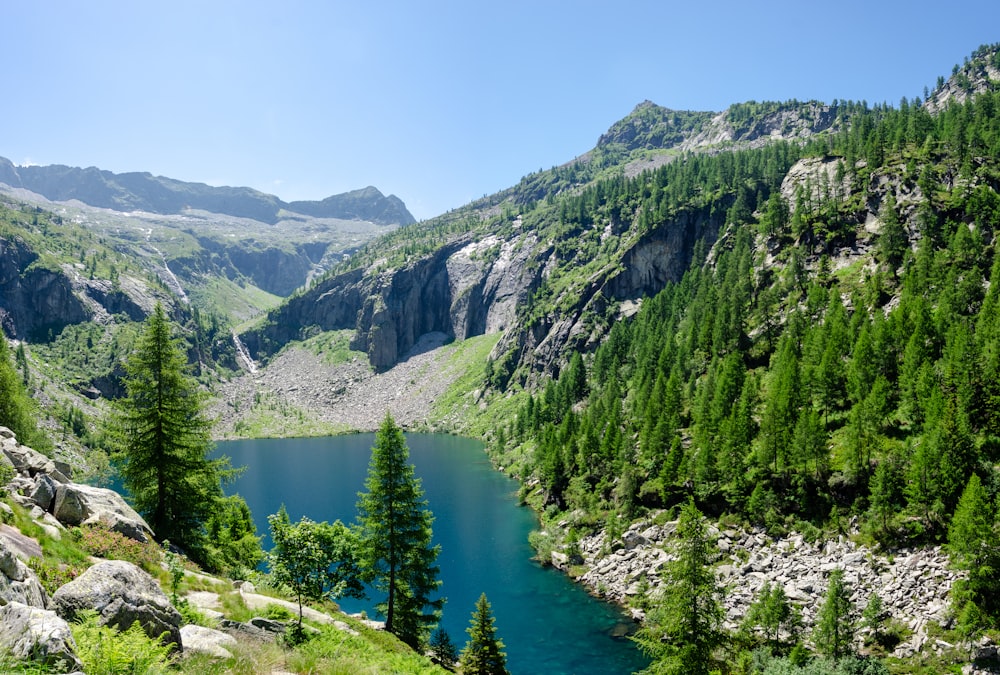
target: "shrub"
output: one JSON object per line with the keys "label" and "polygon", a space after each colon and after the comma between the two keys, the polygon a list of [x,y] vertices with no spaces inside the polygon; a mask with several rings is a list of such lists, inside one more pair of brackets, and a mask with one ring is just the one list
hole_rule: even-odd
{"label": "shrub", "polygon": [[85,569],[81,566],[62,563],[54,563],[43,558],[31,557],[27,564],[35,573],[46,592],[50,594],[54,593],[57,589],[75,579]]}
{"label": "shrub", "polygon": [[158,567],[161,556],[160,548],[153,542],[143,543],[129,538],[104,526],[93,525],[81,527],[79,531],[80,544],[90,554],[102,558],[123,560],[133,563],[152,573]]}

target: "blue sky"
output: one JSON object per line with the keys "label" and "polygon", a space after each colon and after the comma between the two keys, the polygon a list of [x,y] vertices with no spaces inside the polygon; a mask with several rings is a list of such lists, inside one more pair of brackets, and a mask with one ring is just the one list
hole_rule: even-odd
{"label": "blue sky", "polygon": [[369,185],[402,198],[417,218],[428,218],[512,185],[529,172],[563,163],[593,147],[601,133],[645,99],[673,109],[720,110],[743,100],[848,99],[897,104],[902,96],[916,97],[981,44],[1000,41],[1000,4],[996,0],[791,2],[516,1],[503,3],[422,1],[100,1],[2,1],[3,101],[0,105],[0,155],[19,163],[95,166],[117,172],[140,171],[217,185],[247,185],[288,200],[320,198]]}

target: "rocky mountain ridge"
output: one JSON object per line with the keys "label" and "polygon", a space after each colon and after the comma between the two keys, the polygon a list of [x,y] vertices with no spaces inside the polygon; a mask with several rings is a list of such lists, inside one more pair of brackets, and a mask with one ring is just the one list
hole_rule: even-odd
{"label": "rocky mountain ridge", "polygon": [[180,214],[190,210],[211,212],[241,218],[248,218],[273,225],[298,214],[321,218],[334,218],[346,220],[365,220],[381,225],[407,225],[416,221],[396,195],[386,196],[372,186],[314,201],[284,202],[275,196],[245,187],[215,187],[200,183],[185,182],[144,172],[115,173],[94,167],[80,168],[61,165],[19,166],[0,156],[0,182],[15,188],[27,189],[53,201],[78,200],[88,205],[122,212],[141,211],[165,215]]}

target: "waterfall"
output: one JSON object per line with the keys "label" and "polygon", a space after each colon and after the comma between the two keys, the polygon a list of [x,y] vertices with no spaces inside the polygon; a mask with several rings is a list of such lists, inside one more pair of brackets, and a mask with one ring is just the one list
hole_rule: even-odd
{"label": "waterfall", "polygon": [[248,350],[237,334],[234,329],[232,333],[233,342],[236,348],[238,360],[251,374],[256,373],[257,367],[254,361],[251,357]]}

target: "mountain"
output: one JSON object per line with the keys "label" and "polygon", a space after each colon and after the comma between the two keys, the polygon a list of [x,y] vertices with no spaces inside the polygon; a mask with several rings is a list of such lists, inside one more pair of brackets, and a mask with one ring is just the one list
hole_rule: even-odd
{"label": "mountain", "polygon": [[52,201],[78,200],[88,205],[122,212],[141,211],[165,215],[181,214],[190,210],[197,210],[274,224],[296,213],[314,217],[369,221],[381,225],[406,225],[416,222],[401,200],[393,194],[387,197],[372,186],[318,201],[302,201],[286,203],[274,196],[244,187],[215,187],[136,172],[117,174],[92,167],[84,169],[60,165],[38,166],[16,166],[8,159],[0,157],[0,183],[37,193]]}
{"label": "mountain", "polygon": [[[828,103],[791,101],[737,103],[721,113],[671,110],[646,101],[600,136],[595,148],[567,164],[527,176],[514,187],[380,239],[304,293],[273,310],[268,319],[243,337],[255,356],[263,358],[314,330],[354,329],[354,347],[366,352],[375,369],[391,368],[425,332],[438,331],[459,339],[485,333],[503,333],[493,359],[505,369],[518,368],[522,379],[555,374],[572,349],[592,350],[603,340],[614,310],[652,295],[685,273],[697,245],[710,249],[732,218],[732,210],[754,212],[768,187],[758,179],[754,185],[695,186],[702,176],[683,176],[699,194],[673,199],[674,205],[649,203],[649,189],[663,193],[662,181],[675,179],[668,165],[683,159],[686,164],[705,162],[707,157],[743,157],[743,152],[762,152],[746,161],[767,163],[765,180],[776,188],[787,174],[786,199],[794,202],[796,189],[818,190],[810,181],[832,181],[838,158],[827,155],[819,170],[807,156],[823,155],[833,139],[864,133],[898,111],[845,100]],[[928,101],[917,106],[920,124],[927,125],[948,99],[956,103],[996,86],[995,50],[984,48],[948,81],[942,81]],[[862,223],[877,219],[884,188],[864,189],[863,202],[850,217]],[[656,187],[628,186],[614,204],[608,196],[628,181],[662,169],[664,175],[648,177]],[[840,160],[867,161],[855,155]]]}

